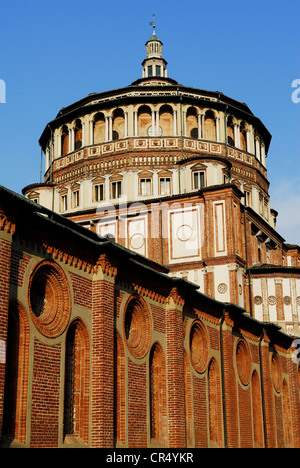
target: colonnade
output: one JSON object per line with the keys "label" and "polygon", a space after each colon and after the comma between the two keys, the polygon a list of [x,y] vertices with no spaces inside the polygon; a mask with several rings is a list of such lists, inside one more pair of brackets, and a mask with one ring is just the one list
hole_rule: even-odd
{"label": "colonnade", "polygon": [[[170,104],[164,104],[158,109],[148,105],[143,105],[135,109],[133,105],[130,109],[117,108],[109,112],[98,112],[78,119],[55,130],[53,134],[53,147],[50,141],[46,152],[46,171],[51,161],[86,146],[102,143],[107,143],[120,139],[132,137],[180,137],[214,141],[218,143],[226,143],[239,150],[254,154],[264,167],[266,166],[266,158],[264,142],[254,127],[242,120],[237,119],[232,116],[227,116],[223,113],[209,109],[198,109],[193,106],[184,105],[176,108]],[[103,128],[103,135],[100,142],[95,140],[95,124],[97,116],[101,116]],[[116,111],[121,125],[121,133],[115,131]],[[143,117],[147,124],[142,123],[141,112],[144,112]],[[66,137],[68,144],[63,144]],[[232,138],[227,138],[230,132]]]}

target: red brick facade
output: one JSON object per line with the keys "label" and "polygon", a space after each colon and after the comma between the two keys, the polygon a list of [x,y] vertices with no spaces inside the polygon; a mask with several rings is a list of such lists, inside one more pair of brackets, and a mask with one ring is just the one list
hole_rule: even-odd
{"label": "red brick facade", "polygon": [[96,235],[55,214],[1,188],[0,201],[0,340],[1,446],[48,447],[129,447],[133,448],[160,447],[300,447],[300,376],[299,363],[293,361],[292,339],[273,324],[260,322],[245,314],[245,310],[233,304],[224,304],[199,292],[195,285],[183,279],[169,277],[165,268],[110,241],[100,241]]}

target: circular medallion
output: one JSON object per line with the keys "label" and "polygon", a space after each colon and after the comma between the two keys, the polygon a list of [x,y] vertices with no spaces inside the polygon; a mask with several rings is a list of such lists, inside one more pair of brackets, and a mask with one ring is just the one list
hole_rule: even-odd
{"label": "circular medallion", "polygon": [[158,135],[157,134],[157,130],[155,126],[153,128],[152,124],[148,129],[147,131],[148,135],[148,136],[152,137],[156,136],[161,136],[162,134],[162,129],[160,126],[158,130]]}
{"label": "circular medallion", "polygon": [[283,299],[284,304],[287,305],[291,305],[291,298],[289,296],[285,296]]}
{"label": "circular medallion", "polygon": [[129,299],[126,307],[124,319],[124,334],[127,345],[130,352],[133,356],[140,359],[144,357],[149,349],[151,336],[151,323],[150,314],[148,308],[142,299],[135,297]]}
{"label": "circular medallion", "polygon": [[261,305],[262,303],[262,297],[258,295],[254,297],[254,304],[257,305]]}
{"label": "circular medallion", "polygon": [[227,289],[227,285],[224,283],[220,283],[218,286],[218,292],[222,294],[226,293],[228,288]]}
{"label": "circular medallion", "polygon": [[269,296],[268,299],[268,301],[270,305],[274,305],[276,304],[276,300],[275,296]]}
{"label": "circular medallion", "polygon": [[209,340],[207,331],[203,323],[197,320],[193,324],[190,331],[189,345],[190,349],[190,353],[191,361],[194,367],[197,372],[202,373],[206,370],[208,364],[209,356]]}
{"label": "circular medallion", "polygon": [[283,378],[281,362],[279,356],[277,352],[274,352],[272,356],[271,365],[271,376],[274,388],[278,394],[281,391]]}
{"label": "circular medallion", "polygon": [[250,381],[252,365],[251,364],[251,355],[249,347],[245,340],[241,339],[238,342],[236,350],[236,361],[237,369],[240,380],[243,385],[248,385],[249,381]]}
{"label": "circular medallion", "polygon": [[137,233],[133,235],[132,236],[130,239],[130,244],[132,249],[137,250],[144,246],[144,237],[141,233]]}
{"label": "circular medallion", "polygon": [[182,225],[177,229],[177,233],[176,234],[179,241],[185,242],[189,240],[192,237],[193,231],[191,227],[191,226],[184,224],[186,225]]}
{"label": "circular medallion", "polygon": [[71,299],[69,285],[66,277],[61,267],[54,262],[46,260],[39,263],[34,269],[30,277],[28,289],[28,298],[29,308],[32,320],[39,332],[48,337],[53,338],[61,335],[66,328],[71,314]]}

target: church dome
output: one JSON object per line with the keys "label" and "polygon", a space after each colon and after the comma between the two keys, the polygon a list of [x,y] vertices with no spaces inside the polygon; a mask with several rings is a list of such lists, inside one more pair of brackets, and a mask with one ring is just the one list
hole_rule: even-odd
{"label": "church dome", "polygon": [[[167,63],[163,56],[162,43],[154,33],[146,43],[146,56],[142,63],[142,77],[125,87],[91,94],[61,109],[53,120],[46,125],[39,142],[45,157],[45,173],[43,182],[31,184],[23,189],[24,196],[97,233],[101,238],[109,236],[121,245],[169,269],[170,274],[188,279],[199,286],[204,293],[223,302],[232,302],[247,308],[247,297],[252,294],[244,282],[250,265],[252,280],[256,274],[257,284],[268,276],[273,279],[281,272],[263,266],[282,266],[295,260],[288,260],[291,250],[276,230],[276,211],[271,208],[266,162],[271,136],[262,122],[244,102],[240,102],[220,92],[186,86],[167,76]],[[255,294],[256,300],[252,308],[261,314],[262,292],[258,285]],[[265,309],[272,306],[266,302]]]}

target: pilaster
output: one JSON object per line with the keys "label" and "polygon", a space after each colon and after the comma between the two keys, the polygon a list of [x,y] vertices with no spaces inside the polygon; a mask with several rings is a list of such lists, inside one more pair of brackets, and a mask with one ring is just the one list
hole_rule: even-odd
{"label": "pilaster", "polygon": [[114,446],[114,312],[114,296],[116,269],[109,260],[106,255],[101,255],[98,262],[93,281],[93,294],[92,319],[93,323],[92,340],[92,421],[91,446],[95,448],[110,448]]}
{"label": "pilaster", "polygon": [[183,300],[178,293],[177,289],[173,289],[170,294],[166,309],[166,331],[167,353],[167,378],[168,418],[168,424],[169,446],[171,448],[186,447],[186,432],[185,409],[185,386],[184,375],[183,322],[182,312],[183,310]]}

